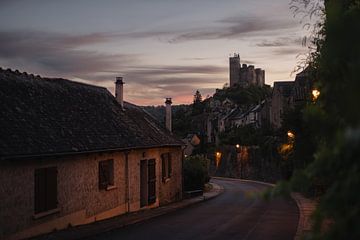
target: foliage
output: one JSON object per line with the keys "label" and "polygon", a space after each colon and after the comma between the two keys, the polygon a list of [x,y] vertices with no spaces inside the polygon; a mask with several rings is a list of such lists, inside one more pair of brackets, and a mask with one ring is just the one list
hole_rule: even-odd
{"label": "foliage", "polygon": [[203,113],[204,109],[204,104],[202,100],[202,96],[200,92],[199,91],[198,89],[194,95],[194,98],[192,108],[192,114],[194,115],[198,115],[202,113]]}
{"label": "foliage", "polygon": [[208,182],[210,179],[208,172],[208,170],[209,160],[206,158],[200,155],[196,155],[194,156],[190,156],[184,159],[184,189],[187,191],[202,189],[204,188],[204,184]]}
{"label": "foliage", "polygon": [[220,134],[220,140],[222,144],[232,145],[234,146],[237,144],[249,146],[252,145],[258,145],[259,139],[261,136],[261,131],[257,129],[250,125],[246,125],[248,126],[240,127],[235,127],[231,128]]}
{"label": "foliage", "polygon": [[250,85],[249,87],[242,87],[238,85],[230,88],[225,87],[221,90],[218,90],[214,95],[214,99],[216,99],[222,101],[228,98],[236,103],[240,105],[247,105],[256,104],[260,101],[263,100],[271,94],[271,88],[268,86],[261,87],[257,86]]}
{"label": "foliage", "polygon": [[[360,183],[360,112],[355,108],[355,104],[360,102],[360,96],[358,92],[360,88],[359,74],[360,64],[360,0],[326,0],[324,9],[325,19],[314,39],[315,50],[308,59],[308,64],[312,69],[312,75],[316,81],[315,85],[322,92],[316,103],[311,103],[302,110],[302,118],[294,125],[300,130],[296,135],[303,133],[304,139],[300,142],[296,142],[294,147],[300,147],[299,153],[304,150],[300,149],[315,147],[305,154],[305,169],[296,171],[287,186],[294,190],[301,191],[319,198],[319,203],[315,215],[315,225],[310,239],[360,239],[360,194],[358,190]],[[304,4],[310,0],[303,0]],[[310,143],[305,144],[308,138]],[[286,183],[282,187],[286,189]]]}

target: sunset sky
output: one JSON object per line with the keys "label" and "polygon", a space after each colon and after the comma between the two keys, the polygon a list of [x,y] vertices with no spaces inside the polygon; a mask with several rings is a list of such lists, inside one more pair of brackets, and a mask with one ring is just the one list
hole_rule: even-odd
{"label": "sunset sky", "polygon": [[294,18],[289,6],[290,0],[172,0],[64,0],[59,1],[43,0],[0,0],[0,67],[10,68],[51,77],[61,77],[106,87],[113,93],[115,76],[123,76],[125,83],[125,100],[141,105],[154,105],[163,104],[165,97],[172,97],[174,104],[191,103],[194,92],[199,89],[203,96],[209,95],[228,82],[228,58],[231,53],[240,53],[241,62],[251,64],[266,70],[266,84],[281,80],[293,80],[294,76],[290,75],[297,63],[297,55],[308,50],[301,45],[301,38],[307,34],[299,18]]}

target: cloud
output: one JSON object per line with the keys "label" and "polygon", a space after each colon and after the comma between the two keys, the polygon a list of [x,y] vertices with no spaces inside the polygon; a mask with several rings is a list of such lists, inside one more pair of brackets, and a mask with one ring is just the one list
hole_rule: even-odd
{"label": "cloud", "polygon": [[106,42],[117,36],[116,34],[108,34],[100,33],[81,35],[71,35],[55,33],[37,32],[0,32],[0,63],[4,63],[9,67],[17,68],[21,70],[45,76],[63,77],[92,84],[104,86],[113,92],[113,81],[117,75],[123,76],[126,83],[125,88],[125,95],[128,100],[141,104],[155,104],[161,102],[164,97],[170,96],[181,101],[191,101],[194,89],[201,89],[207,94],[209,86],[221,87],[224,81],[223,76],[227,71],[227,67],[212,65],[145,65],[140,61],[140,57],[136,55],[117,54],[108,54],[95,51],[84,50],[84,46]]}
{"label": "cloud", "polygon": [[261,42],[254,44],[258,47],[276,47],[293,46],[301,46],[302,44],[303,39],[299,37],[281,37],[274,40],[262,40]]}
{"label": "cloud", "polygon": [[136,60],[136,56],[124,54],[106,54],[95,51],[84,50],[78,49],[84,46],[109,41],[112,36],[98,33],[83,35],[70,35],[54,33],[38,32],[0,32],[0,59],[10,65],[14,65],[17,67],[24,67],[31,70],[40,71],[50,74],[58,74],[67,76],[71,76],[75,74],[86,74],[90,72],[99,71],[115,70],[124,65],[130,64]]}
{"label": "cloud", "polygon": [[219,20],[213,24],[217,25],[217,26],[205,28],[195,29],[179,34],[168,41],[170,43],[177,43],[186,41],[197,40],[229,39],[244,37],[249,36],[263,36],[276,35],[277,33],[287,29],[291,29],[297,27],[297,23],[286,20],[279,18],[273,17],[272,19],[260,17],[250,16],[242,16],[240,17],[231,17]]}

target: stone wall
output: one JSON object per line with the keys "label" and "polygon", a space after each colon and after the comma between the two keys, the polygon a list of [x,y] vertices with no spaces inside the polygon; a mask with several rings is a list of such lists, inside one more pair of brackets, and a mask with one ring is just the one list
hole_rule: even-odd
{"label": "stone wall", "polygon": [[[75,156],[41,159],[12,160],[0,163],[0,238],[19,239],[75,225],[83,224],[122,214],[128,211],[136,211],[140,209],[140,160],[156,158],[156,194],[157,198],[155,203],[144,208],[151,208],[177,200],[181,198],[182,180],[182,151],[180,147],[160,148],[132,150],[128,154],[129,170],[129,182],[126,181],[126,160],[124,152],[101,153],[85,154]],[[49,167],[56,166],[58,170],[57,180],[58,194],[58,212],[38,219],[34,219],[34,172],[36,168]],[[99,190],[98,161],[114,159],[114,188],[109,190]],[[172,175],[165,183],[161,177],[161,153],[172,152]],[[127,194],[126,187],[129,183],[129,203],[126,198]]]}

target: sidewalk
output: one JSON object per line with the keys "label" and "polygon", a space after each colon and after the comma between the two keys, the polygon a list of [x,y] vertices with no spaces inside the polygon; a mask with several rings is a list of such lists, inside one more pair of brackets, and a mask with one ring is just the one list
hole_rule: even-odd
{"label": "sidewalk", "polygon": [[299,210],[299,221],[297,231],[294,240],[300,240],[310,232],[312,227],[311,216],[314,211],[316,207],[316,202],[313,200],[305,198],[302,194],[298,193],[291,193],[291,197],[295,200],[298,206]]}
{"label": "sidewalk", "polygon": [[32,238],[33,239],[49,239],[53,240],[74,239],[81,239],[89,237],[94,235],[112,230],[118,228],[133,224],[166,214],[191,205],[209,200],[216,197],[224,191],[223,187],[219,186],[220,185],[211,182],[212,188],[209,192],[205,192],[202,196],[187,199],[164,206],[148,210],[141,211],[122,215],[90,224],[73,227]]}

